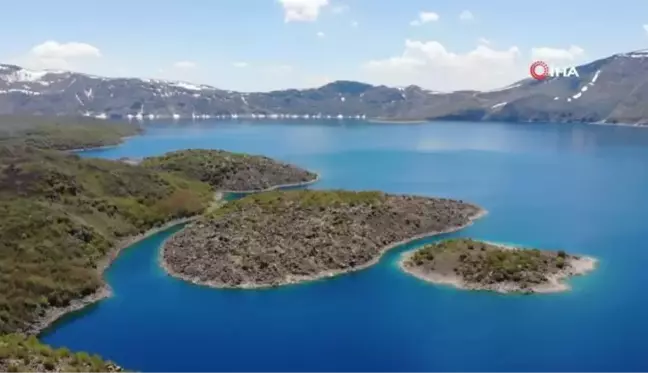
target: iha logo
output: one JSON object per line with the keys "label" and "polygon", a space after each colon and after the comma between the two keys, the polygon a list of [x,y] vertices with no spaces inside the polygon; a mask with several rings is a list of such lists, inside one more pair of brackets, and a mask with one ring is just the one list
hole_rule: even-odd
{"label": "iha logo", "polygon": [[574,67],[549,67],[549,65],[543,61],[537,61],[532,63],[530,67],[530,73],[531,77],[537,80],[543,80],[549,77],[575,77],[579,78],[578,70]]}

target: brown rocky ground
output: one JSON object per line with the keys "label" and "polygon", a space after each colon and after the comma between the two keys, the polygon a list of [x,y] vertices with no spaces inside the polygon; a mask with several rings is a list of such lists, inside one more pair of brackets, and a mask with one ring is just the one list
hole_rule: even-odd
{"label": "brown rocky ground", "polygon": [[231,202],[172,237],[164,246],[162,254],[163,265],[172,274],[187,280],[217,287],[264,287],[322,278],[362,268],[374,263],[389,246],[412,237],[459,229],[484,212],[479,207],[454,200],[384,194],[379,192],[321,191],[287,191],[262,193]]}

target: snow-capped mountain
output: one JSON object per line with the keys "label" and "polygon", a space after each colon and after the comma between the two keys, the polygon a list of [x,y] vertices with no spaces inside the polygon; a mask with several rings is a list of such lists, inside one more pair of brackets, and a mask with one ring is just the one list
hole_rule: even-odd
{"label": "snow-capped mountain", "polygon": [[417,86],[397,87],[375,86],[358,82],[338,81],[313,89],[293,89],[269,92],[249,93],[222,90],[211,86],[169,81],[131,78],[109,78],[65,71],[33,71],[12,65],[0,65],[0,114],[75,115],[83,115],[104,118],[128,118],[133,119],[238,117],[261,118],[383,118],[407,120],[423,119],[623,123],[648,124],[648,49],[611,56],[577,67],[579,77],[553,78],[542,81],[527,79],[497,90],[485,91],[464,91],[445,93],[426,90]]}

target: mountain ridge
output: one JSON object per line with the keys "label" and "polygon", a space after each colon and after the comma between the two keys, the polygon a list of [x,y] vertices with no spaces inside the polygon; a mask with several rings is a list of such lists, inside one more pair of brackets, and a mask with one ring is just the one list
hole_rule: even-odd
{"label": "mountain ridge", "polygon": [[316,88],[275,90],[267,92],[241,92],[220,89],[210,85],[154,79],[128,78],[112,78],[67,71],[35,71],[12,65],[0,65],[0,114],[69,115],[119,119],[173,119],[290,118],[300,119],[339,118],[405,120],[455,120],[533,122],[575,122],[648,125],[648,49],[614,55],[577,66],[579,77],[555,77],[537,81],[530,78],[521,80],[504,87],[487,91],[466,90],[451,92],[437,92],[414,85],[403,87],[391,87],[346,80],[335,81]]}

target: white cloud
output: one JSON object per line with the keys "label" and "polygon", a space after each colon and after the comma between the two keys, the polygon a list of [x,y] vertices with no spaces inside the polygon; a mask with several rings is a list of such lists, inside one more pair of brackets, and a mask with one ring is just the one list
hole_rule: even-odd
{"label": "white cloud", "polygon": [[427,23],[432,22],[438,21],[440,17],[437,13],[431,12],[424,12],[424,11],[419,13],[418,18],[410,22],[411,27],[412,26],[420,26]]}
{"label": "white cloud", "polygon": [[463,21],[470,21],[475,19],[474,14],[468,10],[465,10],[461,12],[459,16],[459,19]]}
{"label": "white cloud", "polygon": [[325,33],[320,31],[321,32],[317,32],[317,34],[316,34],[318,38],[323,38],[325,37]]}
{"label": "white cloud", "polygon": [[488,46],[492,44],[492,41],[486,38],[482,37],[481,36],[478,40],[478,43],[481,44]]}
{"label": "white cloud", "polygon": [[239,68],[245,68],[249,66],[250,65],[246,62],[240,61],[241,62],[236,62],[232,64],[234,67]]}
{"label": "white cloud", "polygon": [[336,14],[340,14],[348,12],[350,8],[349,7],[349,6],[345,4],[341,4],[332,7],[331,11]]}
{"label": "white cloud", "polygon": [[566,49],[544,47],[532,48],[531,54],[533,59],[539,60],[554,61],[575,61],[585,56],[585,51],[581,47],[573,45]]}
{"label": "white cloud", "polygon": [[354,20],[354,21],[351,22],[351,26],[355,28],[359,27],[359,22]]}
{"label": "white cloud", "polygon": [[179,61],[175,63],[174,64],[173,66],[178,69],[194,69],[198,66],[197,65],[195,62],[189,61]]}
{"label": "white cloud", "polygon": [[329,0],[279,0],[284,9],[285,17],[285,22],[297,21],[298,22],[311,22],[317,20],[321,9],[329,4]]}
{"label": "white cloud", "polygon": [[51,69],[78,70],[84,62],[102,57],[101,51],[96,47],[87,43],[77,42],[72,42],[62,43],[50,40],[40,44],[36,45],[30,49],[28,53],[16,59],[18,63],[30,68],[39,69]]}
{"label": "white cloud", "polygon": [[648,24],[644,24],[643,27],[643,28],[646,32],[647,34],[648,32]]}
{"label": "white cloud", "polygon": [[468,89],[490,89],[507,85],[516,80],[523,78],[528,74],[526,65],[522,62],[520,50],[515,46],[502,50],[497,50],[481,44],[467,53],[458,53],[450,51],[438,41],[424,41],[406,40],[404,51],[401,55],[381,60],[370,61],[363,66],[367,79],[376,83],[402,86],[413,84],[418,84],[430,89],[445,91],[450,91]]}

